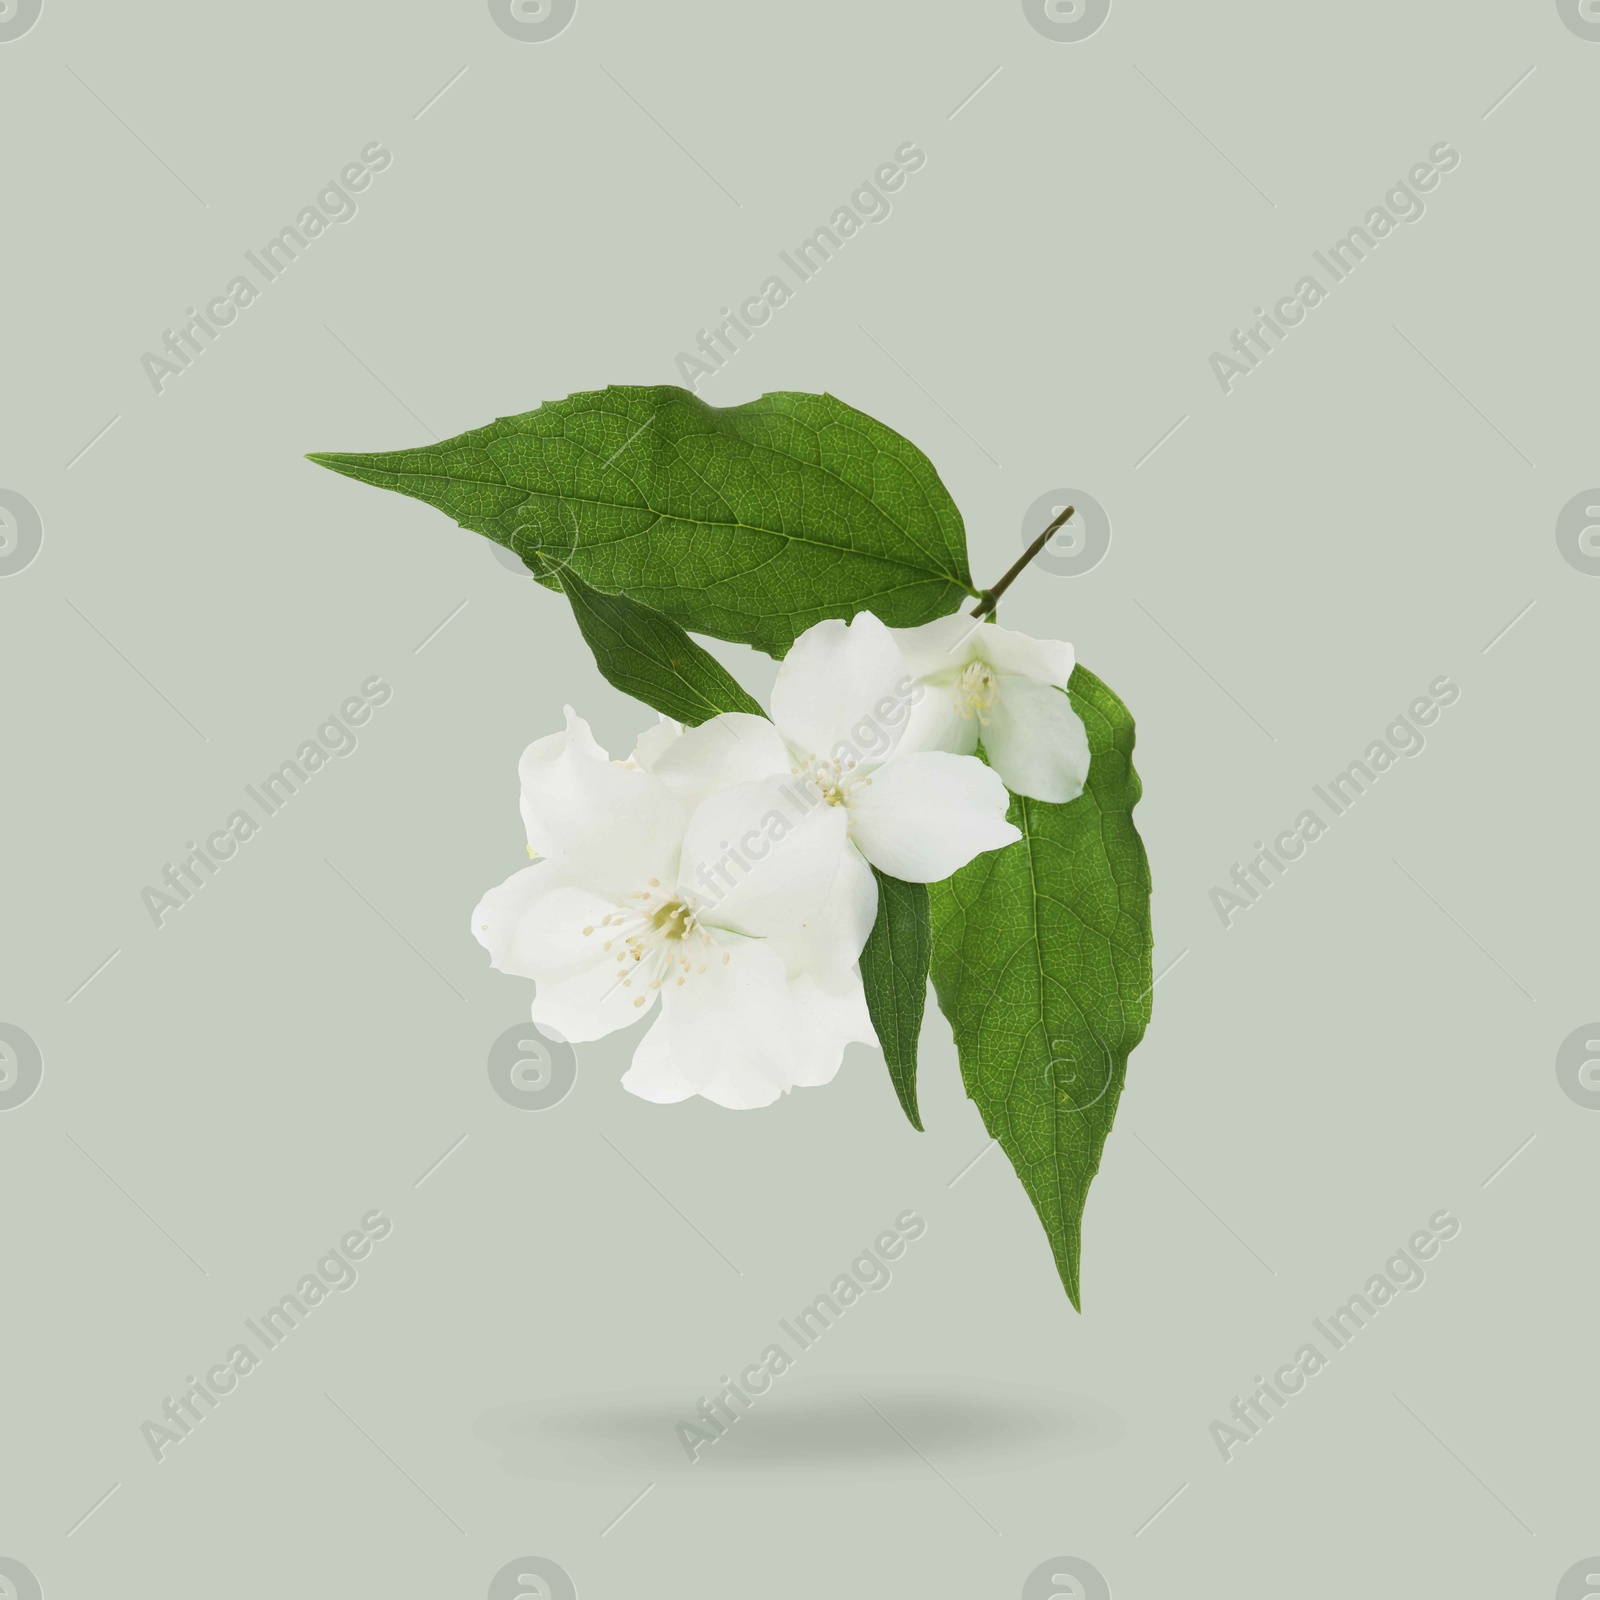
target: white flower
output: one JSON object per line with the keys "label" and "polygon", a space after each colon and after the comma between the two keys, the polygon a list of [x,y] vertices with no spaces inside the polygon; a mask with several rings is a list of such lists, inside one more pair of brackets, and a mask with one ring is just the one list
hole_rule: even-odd
{"label": "white flower", "polygon": [[1015,842],[1021,833],[1004,819],[1009,799],[995,774],[967,754],[901,746],[920,694],[911,668],[888,629],[876,616],[863,611],[850,624],[828,619],[802,633],[780,666],[771,696],[772,721],[794,759],[799,779],[849,818],[849,837],[868,862],[891,876],[916,883],[945,879],[980,854]]}
{"label": "white flower", "polygon": [[1013,843],[1021,834],[1005,819],[1008,797],[1001,779],[970,755],[901,747],[915,703],[923,697],[889,629],[875,616],[863,611],[851,622],[824,620],[801,634],[780,666],[771,697],[772,721],[745,714],[722,714],[665,749],[651,738],[652,771],[669,783],[677,783],[672,770],[682,744],[724,730],[718,751],[728,781],[785,773],[790,779],[780,790],[798,811],[831,810],[847,819],[849,838],[867,862],[889,875],[908,881],[933,882],[946,878],[980,854]]}
{"label": "white flower", "polygon": [[658,741],[654,765],[666,764],[671,781],[635,763],[614,763],[569,708],[566,731],[530,745],[520,764],[522,810],[530,845],[542,858],[487,894],[473,914],[473,931],[497,969],[536,980],[532,1017],[575,1042],[595,1039],[634,1022],[660,1000],[660,1015],[638,1046],[623,1086],[649,1100],[677,1101],[698,1093],[726,1107],[768,1105],[793,1086],[827,1083],[837,1071],[845,1042],[873,1039],[855,964],[876,915],[876,885],[846,841],[845,817],[827,806],[803,813],[779,793],[781,779],[750,779],[733,730],[700,728]]}
{"label": "white flower", "polygon": [[1075,663],[1071,644],[1040,639],[957,614],[893,634],[913,673],[928,692],[914,714],[905,747],[973,753],[981,742],[989,762],[1011,792],[1059,804],[1081,794],[1091,765],[1087,734],[1065,691]]}
{"label": "white flower", "polygon": [[575,1043],[599,1038],[661,1008],[622,1082],[647,1100],[676,1101],[698,1094],[728,1107],[765,1106],[793,1087],[830,1082],[848,1042],[875,1042],[857,963],[877,915],[877,885],[868,864],[907,881],[934,882],[1021,836],[1004,818],[1009,798],[999,777],[968,754],[900,747],[921,690],[887,627],[865,612],[851,624],[826,620],[802,634],[777,673],[772,719],[730,712],[689,730],[666,719],[642,735],[630,760],[614,763],[569,708],[566,731],[531,744],[520,762],[521,808],[535,862],[483,897],[472,928],[497,969],[536,980],[532,1017]]}

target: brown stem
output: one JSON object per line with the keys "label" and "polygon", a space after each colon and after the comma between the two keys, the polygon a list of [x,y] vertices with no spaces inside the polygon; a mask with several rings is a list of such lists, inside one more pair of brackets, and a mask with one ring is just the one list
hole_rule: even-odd
{"label": "brown stem", "polygon": [[1019,558],[991,589],[985,591],[978,604],[970,614],[974,617],[981,617],[993,611],[1002,595],[1015,579],[1040,552],[1055,532],[1074,515],[1075,507],[1067,506],[1029,546]]}

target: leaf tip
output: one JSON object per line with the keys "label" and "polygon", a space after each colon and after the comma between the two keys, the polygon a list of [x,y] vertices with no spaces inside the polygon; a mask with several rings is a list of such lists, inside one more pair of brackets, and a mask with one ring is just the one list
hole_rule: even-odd
{"label": "leaf tip", "polygon": [[368,454],[344,452],[315,452],[305,454],[305,459],[332,472],[360,481],[373,482],[371,464],[374,458]]}
{"label": "leaf tip", "polygon": [[1081,1287],[1076,1261],[1066,1265],[1058,1259],[1058,1272],[1063,1288],[1072,1307],[1077,1314],[1082,1315]]}

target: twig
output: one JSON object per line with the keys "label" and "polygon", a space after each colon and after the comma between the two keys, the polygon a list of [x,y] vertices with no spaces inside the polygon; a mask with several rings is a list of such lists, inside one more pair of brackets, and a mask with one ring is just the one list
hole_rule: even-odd
{"label": "twig", "polygon": [[1056,531],[1074,515],[1075,507],[1067,506],[1030,545],[1022,555],[991,589],[984,591],[979,603],[970,614],[974,617],[981,617],[993,611],[1006,590],[1016,578],[1040,552]]}

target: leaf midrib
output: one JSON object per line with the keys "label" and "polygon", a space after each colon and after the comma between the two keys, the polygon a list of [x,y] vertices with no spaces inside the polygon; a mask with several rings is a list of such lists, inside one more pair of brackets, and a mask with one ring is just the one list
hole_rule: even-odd
{"label": "leaf midrib", "polygon": [[[720,501],[726,503],[722,490],[707,479],[703,470],[687,456],[682,448],[682,438],[704,438],[709,436],[703,433],[693,433],[681,436],[658,433],[657,437],[672,448],[676,459],[687,470],[693,473],[703,486]],[[844,478],[834,469],[819,460],[805,464],[809,470],[819,472],[837,484],[847,493],[857,498],[866,498],[873,507],[888,516],[888,510],[864,495],[861,490]],[[778,486],[772,483],[760,469],[757,464],[758,457],[775,454],[771,446],[753,442],[741,437],[738,442],[746,446],[750,453],[745,463],[753,472],[757,472],[766,486],[775,490]],[[892,524],[900,535],[911,543],[920,556],[930,563],[937,559],[915,538],[904,524],[891,518]],[[588,455],[593,456],[598,454],[582,441],[564,434],[560,436]],[[852,429],[873,451],[875,456],[890,454],[868,439],[857,429]],[[642,494],[643,490],[626,469],[619,469],[626,481]],[[820,445],[821,430],[810,424],[802,424]],[[601,471],[605,470],[615,458],[615,454],[602,464]],[[977,597],[977,591],[971,589],[970,585],[962,584],[973,597]],[[656,512],[658,522],[663,514]],[[820,548],[834,548],[829,545]],[[899,459],[891,455],[889,459]],[[930,570],[925,568],[912,570]],[[629,417],[624,420],[633,420]]]}
{"label": "leaf midrib", "polygon": [[530,498],[538,497],[611,509],[643,511],[653,516],[658,523],[666,519],[690,527],[698,526],[757,533],[826,551],[834,555],[849,555],[856,559],[896,566],[923,575],[923,581],[940,579],[960,589],[970,597],[977,598],[979,593],[971,584],[940,568],[920,566],[890,554],[878,554],[816,540],[805,536],[745,523],[739,520],[691,520],[647,506],[635,507],[620,501],[611,501],[557,491],[521,488],[502,479],[497,481],[459,475],[369,468],[368,471],[381,471],[394,478],[413,478],[450,484],[512,489]]}
{"label": "leaf midrib", "polygon": [[[1023,836],[1026,842],[1029,877],[1032,946],[1034,951],[1038,984],[1039,1023],[1047,1056],[1053,1047],[1049,1037],[1044,959],[1040,938],[1039,906],[1044,902],[1038,887],[1035,867],[1034,836],[1032,832],[1028,797],[1019,796],[1022,808]],[[1049,1123],[1051,1151],[1050,1169],[1055,1181],[1054,1207],[1064,1234],[1071,1231],[1065,1203],[1065,1186],[1061,1180],[1062,1153],[1059,1136],[1059,1106],[1052,1104]],[[1090,1037],[1101,1044],[1087,1016],[1065,985],[1056,984],[1078,1015],[1082,1025]],[[1008,1091],[1005,1102],[1009,1113],[1012,1094]],[[1052,1094],[1059,1093],[1051,1083]],[[1013,1069],[1013,1078],[1020,1062]]]}

